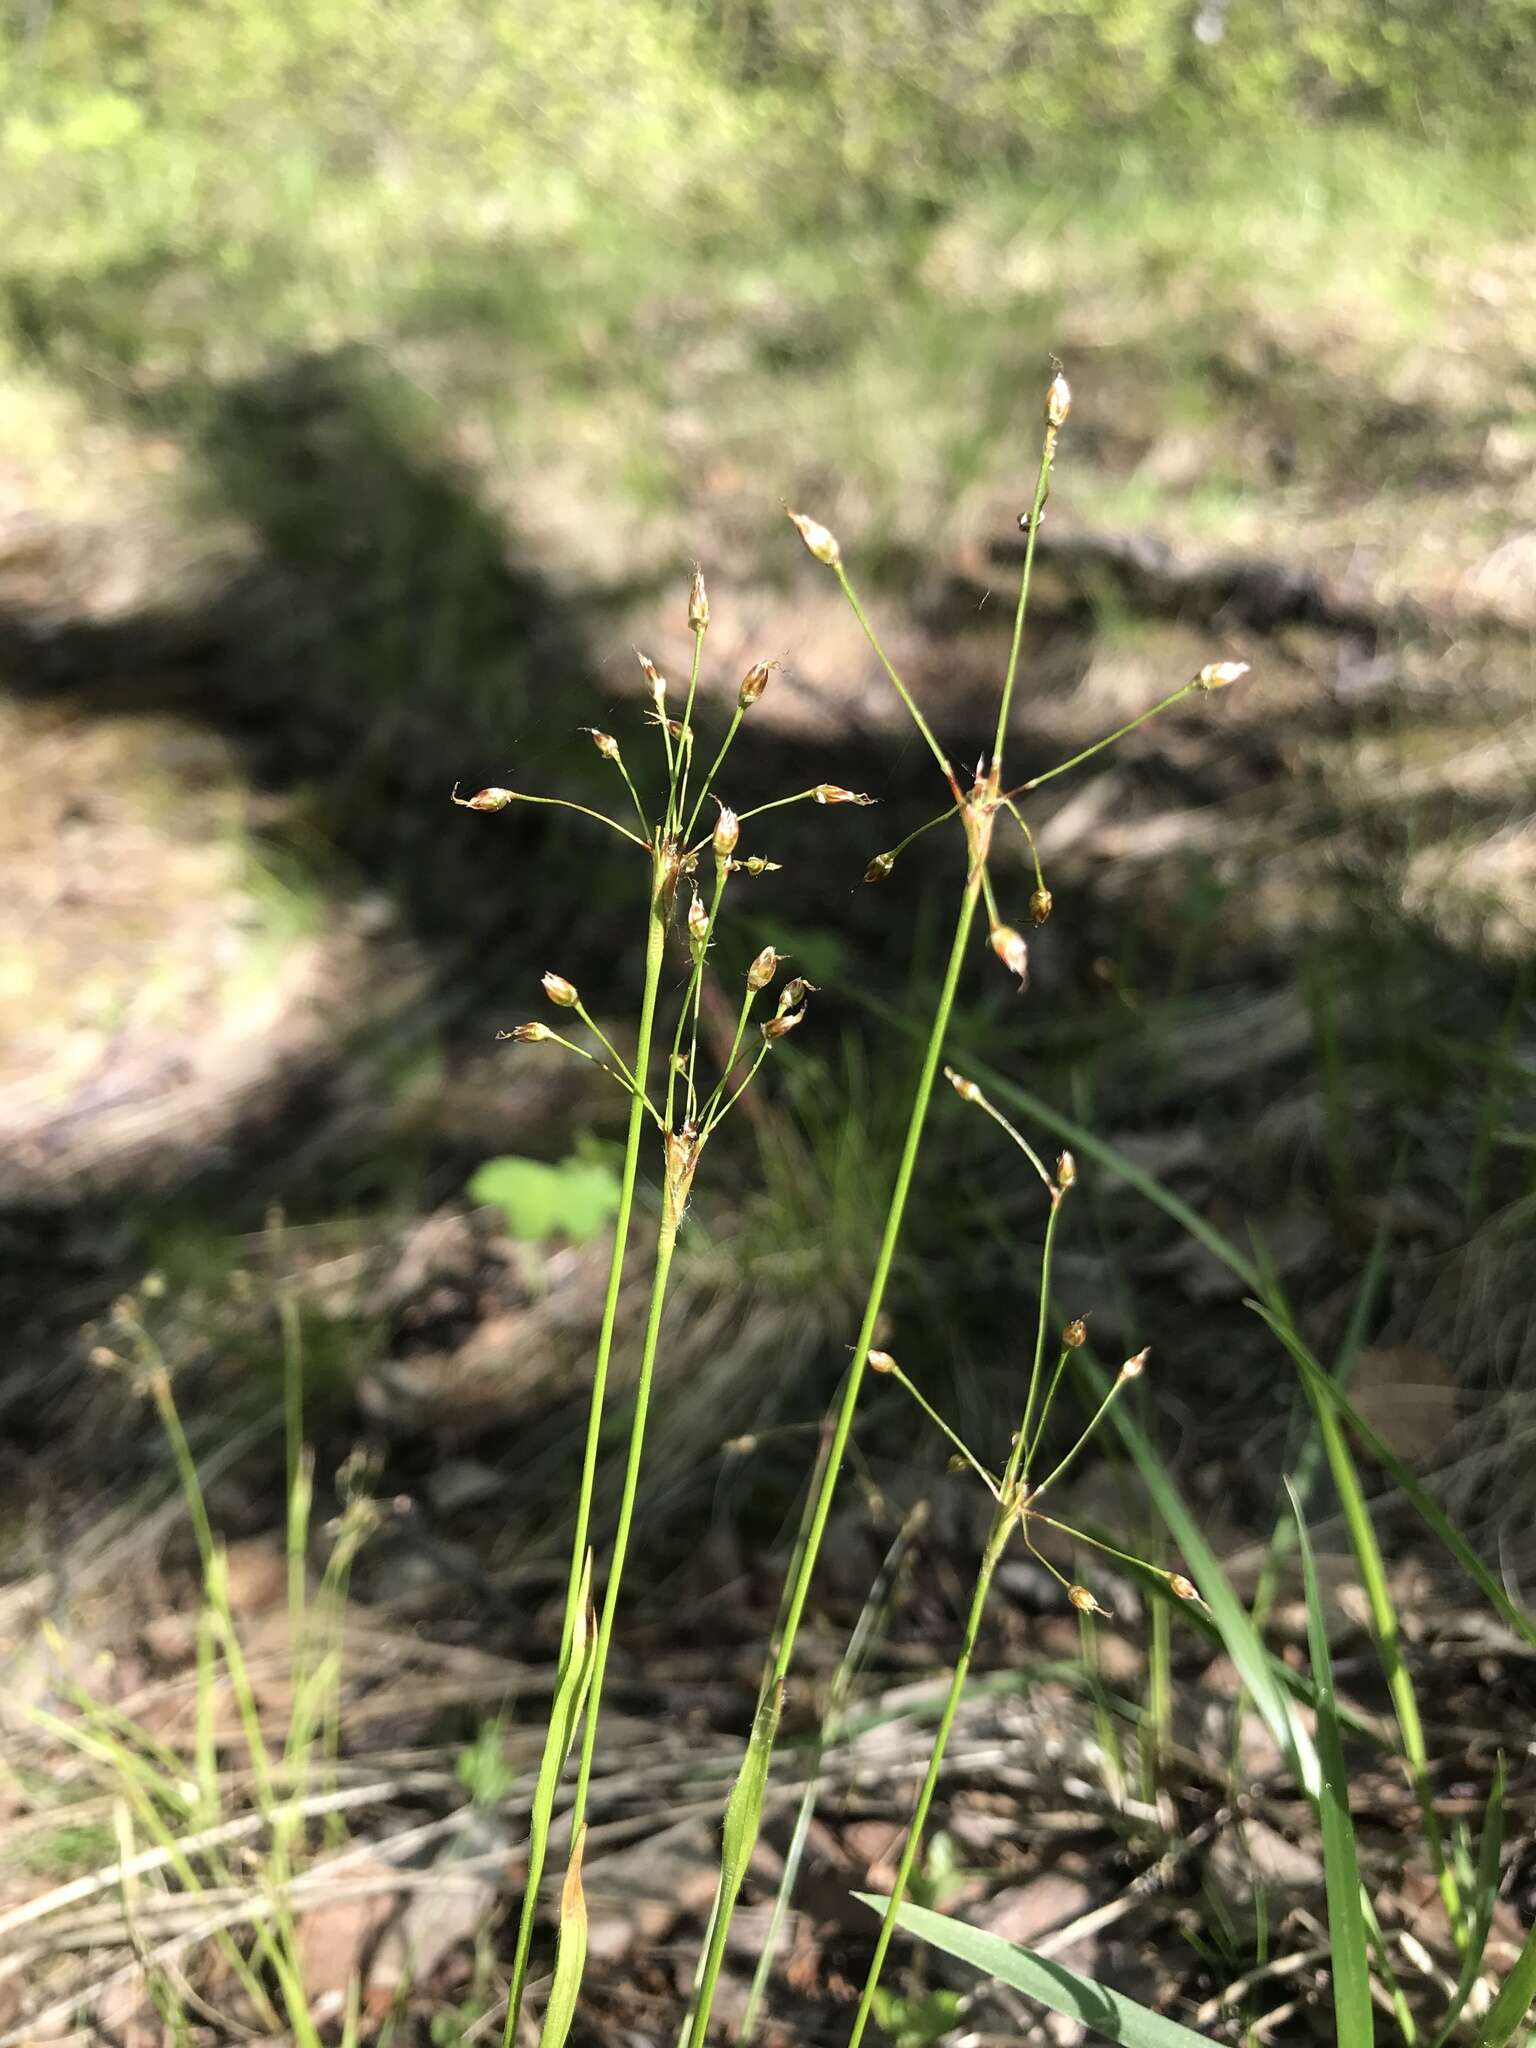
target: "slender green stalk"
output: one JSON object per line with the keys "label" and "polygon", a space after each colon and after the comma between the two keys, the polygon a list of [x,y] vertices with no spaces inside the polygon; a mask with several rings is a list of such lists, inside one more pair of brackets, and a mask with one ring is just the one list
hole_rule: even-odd
{"label": "slender green stalk", "polygon": [[1009,799],[1031,791],[1084,762],[1171,708],[1201,687],[1197,680],[1191,680],[1128,722],[1066,760],[1019,785],[1007,794]]}
{"label": "slender green stalk", "polygon": [[[565,1661],[578,1617],[583,1569],[587,1551],[609,1368],[617,1322],[647,1104],[639,1089],[632,1095],[613,1244],[595,1361],[562,1628],[560,1660]],[[635,1075],[645,1077],[649,1066],[667,930],[661,855],[653,853],[643,987],[634,1066]],[[530,1834],[528,1865],[503,2036],[504,2048],[514,2043],[525,1987],[540,1885],[547,1853],[547,1835]],[[552,1717],[546,1740],[552,1743],[560,1738]]]}
{"label": "slender green stalk", "polygon": [[637,1495],[647,1419],[662,1319],[684,1197],[675,1192],[669,1175],[659,1230],[650,1304],[635,1399],[618,1519],[609,1566],[585,1717],[579,1767],[570,1820],[573,1839],[584,1821],[608,1656],[619,1599]]}
{"label": "slender green stalk", "polygon": [[[645,841],[604,813],[582,804],[567,799],[550,797],[524,792],[503,792],[504,796],[512,801],[567,809],[600,823],[644,850],[649,850]],[[451,800],[462,807],[473,807],[469,800],[458,797],[456,788]]]}
{"label": "slender green stalk", "polygon": [[[968,878],[910,1112],[907,1130],[869,1291],[826,1462],[788,1598],[768,1684],[780,1683],[788,1672],[832,1502],[904,1217],[926,1118],[980,894],[978,876]],[[731,1915],[717,1912],[711,1927],[698,2000],[688,2038],[689,2048],[702,2048],[707,2036],[714,1987],[719,1977]]]}
{"label": "slender green stalk", "polygon": [[995,1518],[974,1586],[961,1649],[934,1736],[928,1764],[912,1816],[847,2046],[858,2048],[868,2021],[901,1905],[905,1899],[947,1747],[962,1698],[992,1581],[1014,1521],[1010,1512],[1000,1509]]}
{"label": "slender green stalk", "polygon": [[738,703],[720,747],[702,784],[681,836],[685,843],[690,842],[702,808],[735,738],[745,713],[744,707]]}
{"label": "slender green stalk", "polygon": [[[1048,423],[1043,443],[1035,493],[1029,520],[1021,582],[1022,591],[1027,592],[1031,581],[1037,537],[1045,501],[1049,493],[1050,481],[1059,430],[1054,423]],[[1001,694],[993,748],[993,760],[1000,764],[1004,750],[1021,649],[1026,607],[1021,601],[1016,611],[1008,665]]]}
{"label": "slender green stalk", "polygon": [[[965,814],[970,855],[945,972],[931,1020],[881,1240],[826,1463],[786,1603],[782,1629],[763,1693],[786,1678],[830,1513],[862,1383],[900,1237],[927,1116],[981,894],[986,854],[985,830],[973,831],[969,812],[964,812],[947,757],[881,644],[832,544],[834,552],[817,556],[830,566],[868,641],[956,797],[956,808]],[[1001,705],[993,772],[1000,777],[1002,747],[1029,597],[1035,527],[1048,483],[1057,431],[1048,425],[1029,544],[1016,607],[1013,653]],[[731,1904],[721,1891],[709,1931],[698,1999],[688,2037],[688,2048],[703,2048],[731,1918]],[[1015,1446],[1015,1461],[1024,1448],[1022,1432]]]}

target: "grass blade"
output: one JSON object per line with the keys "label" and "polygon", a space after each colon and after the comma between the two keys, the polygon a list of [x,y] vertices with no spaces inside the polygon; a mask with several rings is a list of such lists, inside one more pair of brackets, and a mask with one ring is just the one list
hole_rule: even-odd
{"label": "grass blade", "polygon": [[1304,1583],[1312,1673],[1317,1703],[1317,1735],[1322,1774],[1319,1800],[1327,1896],[1337,2048],[1371,2048],[1374,2032],[1365,1921],[1361,1903],[1361,1881],[1349,1800],[1349,1789],[1334,1694],[1333,1672],[1320,1584],[1299,1498],[1287,1480],[1295,1518]]}
{"label": "grass blade", "polygon": [[720,1873],[686,2035],[691,2048],[702,2048],[723,1958],[726,1935],[759,1831],[773,1748],[784,1702],[785,1680],[773,1679],[757,1710],[745,1758],[727,1804],[723,1825]]}
{"label": "grass blade", "polygon": [[1536,1998],[1536,1926],[1528,1935],[1517,1960],[1483,2025],[1477,2048],[1506,2048]]}
{"label": "grass blade", "polygon": [[1504,1830],[1503,1800],[1505,1785],[1504,1760],[1500,1755],[1486,1806],[1480,1840],[1470,1936],[1451,2003],[1432,2047],[1441,2048],[1454,2029],[1480,1973],[1497,1901]]}
{"label": "grass blade", "polygon": [[588,1933],[588,1917],[581,1876],[582,1861],[586,1840],[586,1829],[584,1824],[574,1838],[562,1891],[556,1963],[540,2036],[540,2048],[563,2048],[572,2024],[584,1970]]}
{"label": "grass blade", "polygon": [[[985,1974],[1127,2048],[1196,2048],[1208,2039],[1054,1960],[1044,1959],[997,1936],[908,1902],[897,1910],[897,1924],[915,1938],[977,1968]],[[879,1895],[855,1893],[860,1902],[883,1915],[889,1900]]]}

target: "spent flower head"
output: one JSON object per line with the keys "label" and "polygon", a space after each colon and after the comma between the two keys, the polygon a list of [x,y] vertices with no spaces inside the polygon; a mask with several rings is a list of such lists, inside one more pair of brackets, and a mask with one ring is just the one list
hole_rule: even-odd
{"label": "spent flower head", "polygon": [[700,633],[708,627],[710,616],[710,608],[701,566],[695,564],[692,573],[688,610],[688,622],[690,629]]}
{"label": "spent flower head", "polygon": [[497,1039],[528,1043],[546,1042],[556,1035],[542,1022],[532,1021],[497,1033]]}
{"label": "spent flower head", "polygon": [[491,786],[482,789],[469,798],[460,797],[456,783],[450,800],[457,805],[483,812],[497,812],[505,808],[515,800],[515,792],[499,786]]}
{"label": "spent flower head", "polygon": [[835,536],[823,525],[809,517],[786,508],[787,515],[796,527],[805,546],[815,559],[825,566],[836,567],[841,561],[840,548]]}
{"label": "spent flower head", "polygon": [[579,1005],[580,997],[575,985],[559,974],[548,972],[542,976],[542,988],[551,1002],[562,1008],[574,1008]]}
{"label": "spent flower head", "polygon": [[1250,664],[1238,661],[1224,661],[1205,665],[1194,679],[1194,686],[1203,691],[1210,691],[1232,685],[1250,672]]}
{"label": "spent flower head", "polygon": [[1053,898],[1050,890],[1042,886],[1034,891],[1030,898],[1029,907],[1032,922],[1037,928],[1045,923],[1050,917],[1053,907]]}
{"label": "spent flower head", "polygon": [[991,929],[989,941],[992,949],[1008,970],[1017,977],[1021,992],[1028,984],[1028,946],[1022,934],[1012,927],[1000,924]]}
{"label": "spent flower head", "polygon": [[894,867],[896,856],[894,852],[888,851],[876,856],[869,864],[863,876],[864,882],[870,884],[882,882],[887,879]]}
{"label": "spent flower head", "polygon": [[747,973],[747,986],[754,994],[769,986],[776,974],[782,958],[771,944],[762,949],[751,964]]}
{"label": "spent flower head", "polygon": [[741,710],[746,711],[762,697],[775,663],[770,661],[760,661],[753,664],[743,677],[738,689],[738,705]]}

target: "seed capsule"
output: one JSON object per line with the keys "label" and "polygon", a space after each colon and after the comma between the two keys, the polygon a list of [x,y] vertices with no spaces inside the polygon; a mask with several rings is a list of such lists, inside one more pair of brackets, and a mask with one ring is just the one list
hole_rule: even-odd
{"label": "seed capsule", "polygon": [[518,1025],[510,1030],[496,1033],[498,1040],[508,1040],[520,1042],[535,1043],[550,1040],[554,1035],[547,1026],[539,1022],[535,1021]]}
{"label": "seed capsule", "polygon": [[1075,1186],[1078,1176],[1074,1155],[1069,1151],[1063,1150],[1058,1156],[1056,1164],[1056,1182],[1059,1189],[1065,1191]]}
{"label": "seed capsule", "polygon": [[728,860],[736,847],[740,834],[740,826],[737,814],[722,803],[711,843],[718,862]]}
{"label": "seed capsule", "polygon": [[1202,668],[1195,679],[1195,686],[1204,692],[1232,685],[1250,672],[1249,664],[1234,660],[1209,664]]}
{"label": "seed capsule", "polygon": [[877,1373],[889,1374],[897,1371],[897,1363],[890,1353],[881,1349],[871,1349],[867,1354],[867,1362],[869,1369]]}
{"label": "seed capsule", "polygon": [[774,663],[759,661],[746,672],[740,684],[738,694],[738,706],[744,711],[757,702],[766,688]]}
{"label": "seed capsule", "polygon": [[1081,1318],[1075,1318],[1064,1327],[1061,1336],[1062,1347],[1069,1350],[1080,1348],[1086,1344],[1088,1336],[1085,1320]]}
{"label": "seed capsule", "polygon": [[863,881],[868,884],[883,882],[892,872],[896,856],[894,852],[885,852],[876,856],[869,864],[864,874]]}
{"label": "seed capsule", "polygon": [[636,649],[636,654],[650,688],[656,708],[660,712],[665,702],[667,685],[651,660],[640,650]]}
{"label": "seed capsule", "polygon": [[754,994],[767,987],[775,977],[782,958],[771,944],[761,950],[749,967],[747,974],[747,986]]}
{"label": "seed capsule", "polygon": [[1053,898],[1051,892],[1042,886],[1035,890],[1030,899],[1029,906],[1032,922],[1037,929],[1048,920],[1053,908]]}
{"label": "seed capsule", "polygon": [[710,609],[702,571],[700,565],[695,565],[692,574],[688,611],[688,623],[691,630],[702,631],[709,625]]}
{"label": "seed capsule", "polygon": [[727,864],[731,872],[741,872],[753,877],[758,877],[767,872],[778,872],[782,870],[782,864],[768,860],[762,856],[749,856],[746,860],[732,860]]}
{"label": "seed capsule", "polygon": [[1150,1347],[1146,1347],[1123,1363],[1119,1377],[1123,1380],[1130,1380],[1140,1377],[1144,1370],[1150,1355]]}
{"label": "seed capsule", "polygon": [[507,807],[515,798],[516,793],[508,789],[493,786],[482,789],[468,799],[458,796],[458,786],[455,785],[451,799],[455,804],[482,812],[497,812]]}
{"label": "seed capsule", "polygon": [[692,893],[687,916],[687,924],[690,947],[696,961],[701,958],[707,941],[710,925],[709,917],[701,898],[696,889]]}
{"label": "seed capsule", "polygon": [[1045,404],[1045,419],[1051,428],[1058,429],[1064,425],[1069,415],[1071,404],[1071,390],[1065,377],[1059,370],[1053,378],[1046,395]]}
{"label": "seed capsule", "polygon": [[580,1000],[577,989],[569,980],[555,973],[546,973],[542,978],[542,985],[547,998],[559,1007],[575,1008]]}
{"label": "seed capsule", "polygon": [[620,758],[620,751],[618,743],[612,735],[595,728],[583,728],[592,739],[597,750],[604,759],[617,762]]}
{"label": "seed capsule", "polygon": [[999,924],[992,929],[990,939],[991,948],[1008,970],[1017,977],[1022,991],[1028,984],[1028,948],[1025,939],[1015,928]]}
{"label": "seed capsule", "polygon": [[955,1091],[963,1101],[973,1104],[981,1104],[984,1099],[979,1086],[952,1068],[946,1067],[945,1072]]}
{"label": "seed capsule", "polygon": [[1088,1589],[1080,1585],[1074,1584],[1068,1588],[1068,1599],[1079,1612],[1091,1615],[1107,1616],[1108,1611],[1102,1607]]}
{"label": "seed capsule", "polygon": [[855,805],[865,807],[873,805],[877,800],[869,795],[851,790],[839,785],[824,783],[812,790],[813,799],[820,805]]}
{"label": "seed capsule", "polygon": [[1168,1583],[1171,1591],[1181,1600],[1198,1601],[1200,1597],[1196,1586],[1183,1574],[1174,1573],[1169,1575]]}
{"label": "seed capsule", "polygon": [[837,540],[827,528],[805,515],[789,511],[788,516],[799,532],[805,546],[816,560],[826,566],[835,567],[840,561],[840,550]]}
{"label": "seed capsule", "polygon": [[777,1014],[781,1016],[785,1014],[791,1009],[800,1007],[806,1000],[809,994],[816,992],[816,986],[802,977],[795,977],[789,981],[781,992],[777,1004]]}

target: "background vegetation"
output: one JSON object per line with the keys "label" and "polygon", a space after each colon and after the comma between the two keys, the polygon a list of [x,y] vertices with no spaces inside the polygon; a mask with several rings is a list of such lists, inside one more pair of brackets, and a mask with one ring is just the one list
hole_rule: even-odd
{"label": "background vegetation", "polygon": [[[378,1631],[349,1704],[353,1760],[418,1746],[492,1813],[531,1752],[481,1731],[551,1648],[618,1118],[577,1076],[494,1047],[555,967],[622,1033],[638,986],[632,880],[566,823],[451,812],[448,788],[506,780],[591,801],[601,767],[575,729],[597,723],[637,747],[644,697],[630,644],[683,668],[687,565],[703,561],[714,605],[705,701],[725,707],[750,660],[782,658],[740,761],[741,804],[831,778],[883,802],[784,827],[727,977],[771,938],[822,995],[684,1234],[673,1325],[639,1528],[649,1587],[627,1625],[625,1702],[663,1750],[682,1719],[739,1736],[812,1445],[851,1340],[941,937],[939,861],[857,892],[865,863],[929,815],[924,771],[865,647],[781,520],[782,498],[835,528],[944,742],[969,761],[987,736],[1051,351],[1077,394],[1045,528],[1015,741],[1021,773],[1060,759],[1223,654],[1254,663],[1243,698],[1146,730],[1047,809],[1041,840],[1056,905],[1022,1002],[977,964],[960,997],[959,1046],[1103,1144],[1057,1276],[1102,1353],[1155,1343],[1139,1419],[1248,1599],[1304,1435],[1290,1369],[1235,1272],[1134,1182],[1149,1173],[1242,1250],[1257,1240],[1293,1315],[1517,1597],[1536,1563],[1529,1479],[1533,824],[1536,471],[1535,16],[1529,4],[895,4],[298,0],[29,0],[0,41],[0,1007],[0,1313],[17,1334],[0,1386],[8,1499],[0,1627],[14,1696],[53,1711],[86,1676],[117,1704],[184,1679],[197,1645],[172,1625],[196,1567],[154,1414],[91,1364],[129,1287],[168,1365],[256,1618],[286,1470],[274,1418],[300,1347],[324,1513],[346,1513],[334,1471],[362,1440],[379,1494],[418,1502],[362,1548],[356,1581]],[[1221,1673],[1180,1637],[1181,1752],[1150,1822],[1048,1775],[1018,1805],[1076,1813],[1049,1874],[1079,1886],[1166,1853],[1191,1874],[1177,1910],[1109,1960],[1185,2014],[1307,1944],[1305,1883],[1217,1861]],[[938,1117],[891,1306],[904,1363],[971,1440],[1011,1427],[1042,1221],[952,1105]],[[1463,1583],[1371,1464],[1382,1543],[1424,1684],[1438,1795],[1482,1806],[1499,1742],[1524,1753],[1530,1665],[1468,1616]],[[932,1497],[931,1556],[971,1558],[981,1532],[893,1388],[871,1396],[820,1595],[829,1671],[905,1510]],[[15,1734],[6,1882],[22,1896],[113,1854],[111,1814],[30,1729]],[[866,1684],[879,1698],[952,1655],[964,1600],[941,1572],[899,1609]],[[980,1660],[1004,1669],[1078,1657],[1049,1584],[1018,1569]],[[681,1988],[657,1944],[600,1980],[585,2025],[660,2030]],[[906,1795],[899,1736],[879,1790],[820,1846],[840,1899],[866,1879]],[[1357,1565],[1321,1480],[1313,1520],[1344,1692],[1386,1700],[1350,1657]],[[961,1898],[970,1867],[1035,1887],[960,1802],[928,1905]],[[422,1985],[421,2025],[492,1995],[499,1960],[463,1939]],[[1361,1799],[1410,1926],[1423,1876],[1384,1769]],[[869,1944],[856,1921],[819,1935],[800,2022],[815,2033]],[[650,1838],[677,1758],[602,1811]],[[1141,1699],[1154,1623],[1134,1616],[1104,1680]],[[1511,1823],[1499,1906],[1530,1923],[1531,1843]],[[1112,1461],[1087,1462],[1077,1509],[1127,1524]],[[0,1996],[57,1997],[54,1958]],[[1063,1724],[1101,1754],[1094,1700]],[[636,1924],[617,1857],[614,1923]]]}

